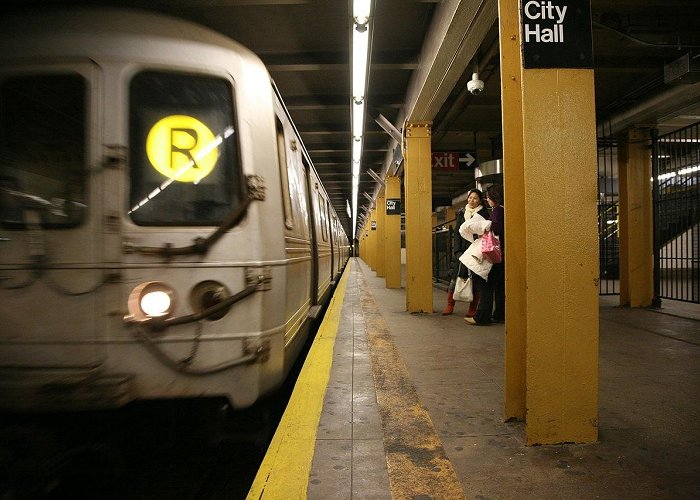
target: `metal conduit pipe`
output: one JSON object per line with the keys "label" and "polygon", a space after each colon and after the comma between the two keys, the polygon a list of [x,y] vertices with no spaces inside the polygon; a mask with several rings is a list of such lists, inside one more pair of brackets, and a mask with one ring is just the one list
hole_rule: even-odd
{"label": "metal conduit pipe", "polygon": [[635,106],[612,116],[604,120],[605,130],[602,123],[598,125],[597,132],[599,136],[611,135],[624,130],[638,124],[648,124],[655,125],[664,117],[675,114],[689,105],[696,104],[700,96],[700,83],[690,85],[684,84],[678,84]]}

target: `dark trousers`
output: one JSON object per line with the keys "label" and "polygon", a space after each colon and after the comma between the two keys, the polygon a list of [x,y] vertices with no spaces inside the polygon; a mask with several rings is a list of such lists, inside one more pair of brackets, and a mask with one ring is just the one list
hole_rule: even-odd
{"label": "dark trousers", "polygon": [[504,263],[498,263],[493,265],[486,281],[477,276],[476,280],[478,284],[480,294],[479,303],[476,314],[473,319],[479,324],[490,324],[492,320],[501,321],[505,321],[505,286]]}

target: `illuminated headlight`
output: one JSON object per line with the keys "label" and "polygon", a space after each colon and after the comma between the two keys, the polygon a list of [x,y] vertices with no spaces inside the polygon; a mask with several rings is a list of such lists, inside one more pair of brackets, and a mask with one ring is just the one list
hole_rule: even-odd
{"label": "illuminated headlight", "polygon": [[142,296],[140,305],[141,309],[146,315],[154,317],[167,316],[171,308],[171,296],[166,292],[158,290],[146,293]]}
{"label": "illuminated headlight", "polygon": [[129,312],[134,321],[142,321],[151,318],[167,318],[172,314],[175,304],[175,294],[173,288],[164,283],[155,281],[141,284],[134,288],[129,297],[128,302],[128,306]]}

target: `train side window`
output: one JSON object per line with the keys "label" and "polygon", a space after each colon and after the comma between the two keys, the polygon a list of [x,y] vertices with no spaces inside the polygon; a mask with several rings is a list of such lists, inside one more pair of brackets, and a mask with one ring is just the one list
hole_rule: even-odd
{"label": "train side window", "polygon": [[129,113],[130,216],[136,224],[150,226],[219,225],[241,203],[245,185],[239,158],[238,134],[234,127],[235,113],[232,84],[224,78],[175,72],[144,71],[135,75],[130,84]]}
{"label": "train side window", "polygon": [[276,123],[277,145],[281,184],[285,222],[285,226],[289,229],[293,229],[293,219],[290,194],[288,170],[289,167],[287,159],[286,142],[282,124],[278,118],[276,118]]}
{"label": "train side window", "polygon": [[0,219],[2,226],[10,228],[22,228],[25,224],[27,210],[33,210],[39,213],[42,226],[46,228],[61,228],[78,226],[84,221],[86,212],[86,177],[87,83],[82,75],[75,73],[55,73],[11,76],[0,81]]}
{"label": "train side window", "polygon": [[319,224],[321,227],[321,235],[323,240],[328,241],[327,222],[326,207],[322,195],[320,191],[316,193],[318,194],[319,220]]}
{"label": "train side window", "polygon": [[331,210],[330,201],[326,199],[326,209],[328,216],[327,227],[328,225],[329,230],[329,234],[331,238],[331,242],[335,240],[335,232],[334,230],[335,226],[335,222],[332,211]]}

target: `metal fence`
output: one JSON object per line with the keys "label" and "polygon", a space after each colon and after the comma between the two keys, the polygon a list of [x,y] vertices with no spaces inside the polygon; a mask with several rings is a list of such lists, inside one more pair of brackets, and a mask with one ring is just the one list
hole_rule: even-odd
{"label": "metal fence", "polygon": [[617,143],[612,134],[597,138],[598,183],[598,224],[599,246],[599,295],[605,295],[620,294],[619,275],[619,193],[617,155]]}
{"label": "metal fence", "polygon": [[445,225],[441,225],[433,228],[433,281],[445,285],[449,285],[450,279],[449,275],[451,259],[453,254],[454,230],[453,228]]}
{"label": "metal fence", "polygon": [[[653,180],[655,261],[654,272],[654,289],[657,305],[660,298],[700,303],[700,122],[672,133],[657,137],[652,134],[652,162]],[[600,295],[620,294],[619,275],[619,194],[617,158],[618,152],[616,138],[603,130],[604,136],[598,138],[598,216],[600,281],[599,290]],[[449,282],[449,269],[453,240],[453,229],[445,224],[433,228],[433,273],[434,281],[445,284]]]}
{"label": "metal fence", "polygon": [[652,153],[653,187],[655,218],[654,236],[655,242],[655,264],[654,275],[656,300],[663,298],[689,302],[700,303],[700,122],[683,129],[659,137],[652,136]]}

